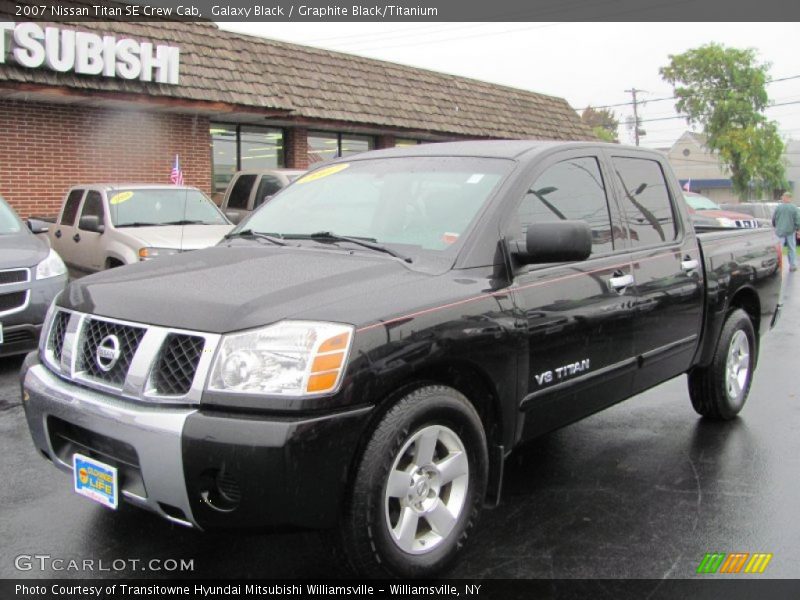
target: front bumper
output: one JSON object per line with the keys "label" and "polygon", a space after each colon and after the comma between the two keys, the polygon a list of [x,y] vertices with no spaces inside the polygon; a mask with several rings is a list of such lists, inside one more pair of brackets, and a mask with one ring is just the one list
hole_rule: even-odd
{"label": "front bumper", "polygon": [[177,523],[205,529],[245,528],[250,529],[319,528],[335,526],[345,496],[351,464],[370,411],[369,407],[316,417],[270,417],[213,412],[195,408],[156,406],[121,399],[67,382],[53,374],[31,353],[22,369],[23,404],[34,444],[61,470],[72,472],[72,454],[80,452],[117,467],[120,474],[120,498]]}

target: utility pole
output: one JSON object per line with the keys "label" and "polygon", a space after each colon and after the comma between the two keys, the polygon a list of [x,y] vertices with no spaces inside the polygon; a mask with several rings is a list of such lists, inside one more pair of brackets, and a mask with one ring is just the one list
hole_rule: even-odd
{"label": "utility pole", "polygon": [[639,90],[634,87],[624,91],[632,94],[632,101],[634,117],[634,129],[635,145],[639,147],[640,139],[640,135],[645,135],[645,131],[640,129],[640,122],[638,114],[638,108],[637,93],[642,92],[647,92],[644,90]]}

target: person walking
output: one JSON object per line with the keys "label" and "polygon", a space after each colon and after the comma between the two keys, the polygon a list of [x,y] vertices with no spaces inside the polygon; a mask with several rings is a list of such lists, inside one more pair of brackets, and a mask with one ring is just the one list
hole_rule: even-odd
{"label": "person walking", "polygon": [[776,233],[783,243],[788,249],[789,271],[797,271],[796,238],[796,233],[800,228],[800,209],[792,203],[792,197],[791,193],[787,192],[781,196],[782,204],[778,206],[773,216],[772,221]]}

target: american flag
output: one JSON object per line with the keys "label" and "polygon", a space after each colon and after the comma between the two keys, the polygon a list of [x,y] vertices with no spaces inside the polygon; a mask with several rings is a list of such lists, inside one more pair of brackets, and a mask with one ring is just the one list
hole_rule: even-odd
{"label": "american flag", "polygon": [[172,184],[177,185],[184,185],[184,180],[183,173],[180,167],[179,161],[179,157],[176,153],[174,164],[171,171],[170,180]]}
{"label": "american flag", "polygon": [[687,180],[683,187],[683,190],[689,192],[691,191],[691,179],[690,179],[688,180]]}

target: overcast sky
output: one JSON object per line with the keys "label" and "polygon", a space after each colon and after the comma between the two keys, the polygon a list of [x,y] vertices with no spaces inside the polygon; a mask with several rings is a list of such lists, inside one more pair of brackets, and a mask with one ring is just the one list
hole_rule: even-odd
{"label": "overcast sky", "polygon": [[[624,90],[635,88],[647,91],[638,95],[641,100],[652,100],[640,107],[641,126],[648,132],[640,143],[652,147],[668,147],[687,129],[685,120],[675,117],[674,100],[657,100],[673,96],[672,88],[658,76],[658,69],[669,62],[668,56],[714,41],[732,47],[756,49],[760,60],[771,64],[770,75],[772,79],[794,78],[769,84],[767,89],[774,104],[795,102],[768,109],[767,116],[777,121],[785,138],[800,139],[800,28],[797,23],[428,23],[219,23],[220,27],[249,34],[335,50],[474,78],[565,98],[575,108],[623,104],[612,108],[623,123],[631,114],[631,95]],[[621,142],[633,141],[624,125],[620,130]]]}

